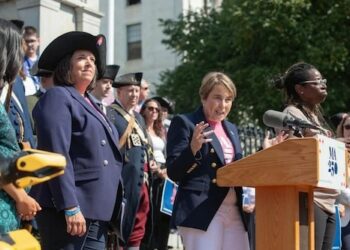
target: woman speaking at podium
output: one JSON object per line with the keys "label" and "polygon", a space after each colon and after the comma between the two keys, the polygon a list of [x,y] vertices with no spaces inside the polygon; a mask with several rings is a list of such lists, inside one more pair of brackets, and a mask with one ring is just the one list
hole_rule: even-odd
{"label": "woman speaking at podium", "polygon": [[179,188],[175,199],[172,217],[172,223],[176,225],[183,239],[186,250],[198,250],[202,249],[221,250],[249,250],[248,236],[242,210],[242,187],[219,187],[216,183],[216,173],[217,169],[242,157],[242,152],[236,126],[225,119],[230,111],[237,93],[235,85],[227,75],[219,72],[210,72],[203,78],[199,93],[202,105],[193,113],[175,116],[168,131],[167,158],[167,166],[168,176],[173,180],[179,183]]}
{"label": "woman speaking at podium", "polygon": [[[284,90],[286,98],[285,108],[283,112],[290,114],[292,116],[306,121],[321,128],[320,130],[306,129],[302,129],[298,131],[290,131],[288,136],[311,137],[319,133],[331,137],[332,133],[330,128],[323,117],[320,104],[327,98],[327,88],[326,81],[318,70],[312,65],[302,62],[293,65],[287,70],[283,76],[278,78],[275,82],[276,87]],[[315,234],[315,250],[325,250],[332,249],[333,238],[335,231],[335,200],[339,193],[337,190],[319,188],[315,188],[314,193]]]}

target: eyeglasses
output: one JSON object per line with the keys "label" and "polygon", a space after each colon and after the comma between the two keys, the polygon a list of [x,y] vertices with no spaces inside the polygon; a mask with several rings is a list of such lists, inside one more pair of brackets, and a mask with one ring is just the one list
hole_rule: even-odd
{"label": "eyeglasses", "polygon": [[29,44],[27,43],[33,43],[37,41],[36,39],[26,39],[25,42],[25,43]]}
{"label": "eyeglasses", "polygon": [[299,83],[302,84],[310,84],[319,85],[324,84],[322,85],[327,85],[327,79],[315,79],[317,80],[312,80],[301,82]]}
{"label": "eyeglasses", "polygon": [[342,127],[346,130],[350,130],[350,124],[347,124]]}
{"label": "eyeglasses", "polygon": [[159,112],[160,112],[160,109],[156,107],[154,107],[148,106],[147,109],[148,110],[152,112],[154,111]]}

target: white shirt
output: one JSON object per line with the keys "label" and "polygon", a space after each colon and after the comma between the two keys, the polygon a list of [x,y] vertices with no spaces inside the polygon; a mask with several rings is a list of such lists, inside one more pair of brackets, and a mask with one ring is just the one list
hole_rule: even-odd
{"label": "white shirt", "polygon": [[153,152],[155,160],[158,163],[164,164],[166,161],[164,154],[165,144],[164,140],[158,136],[154,135],[150,135],[152,141],[153,147]]}

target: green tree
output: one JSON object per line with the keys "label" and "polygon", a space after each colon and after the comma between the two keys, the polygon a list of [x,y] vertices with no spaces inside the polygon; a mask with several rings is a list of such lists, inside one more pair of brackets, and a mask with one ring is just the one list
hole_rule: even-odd
{"label": "green tree", "polygon": [[215,70],[226,72],[234,81],[238,90],[238,97],[234,103],[230,118],[237,123],[241,123],[247,120],[255,122],[260,121],[263,113],[268,109],[282,109],[282,94],[274,88],[271,79],[275,76],[282,73],[292,64],[299,61],[305,61],[315,65],[328,81],[328,89],[329,95],[323,106],[327,115],[342,111],[349,111],[348,95],[350,97],[350,88],[346,86],[350,71],[349,53],[350,45],[350,39],[348,32],[350,21],[350,1],[346,0],[331,1],[327,0],[224,0],[221,11],[201,12],[191,12],[184,16],[180,16],[177,20],[160,20],[167,38],[163,42],[171,49],[181,56],[182,62],[176,69],[163,72],[161,76],[163,84],[157,87],[158,93],[176,101],[176,112],[189,112],[199,105],[198,91],[202,78],[207,72]]}

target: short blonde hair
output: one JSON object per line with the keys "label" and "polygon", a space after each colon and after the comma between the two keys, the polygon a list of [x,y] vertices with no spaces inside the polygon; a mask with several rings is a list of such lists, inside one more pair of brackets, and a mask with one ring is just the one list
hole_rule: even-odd
{"label": "short blonde hair", "polygon": [[208,96],[215,86],[220,84],[224,85],[227,89],[232,95],[234,100],[236,98],[237,94],[236,86],[235,85],[231,79],[225,74],[220,72],[210,72],[206,74],[202,80],[202,82],[199,90],[199,94],[201,98],[201,99],[205,100]]}

